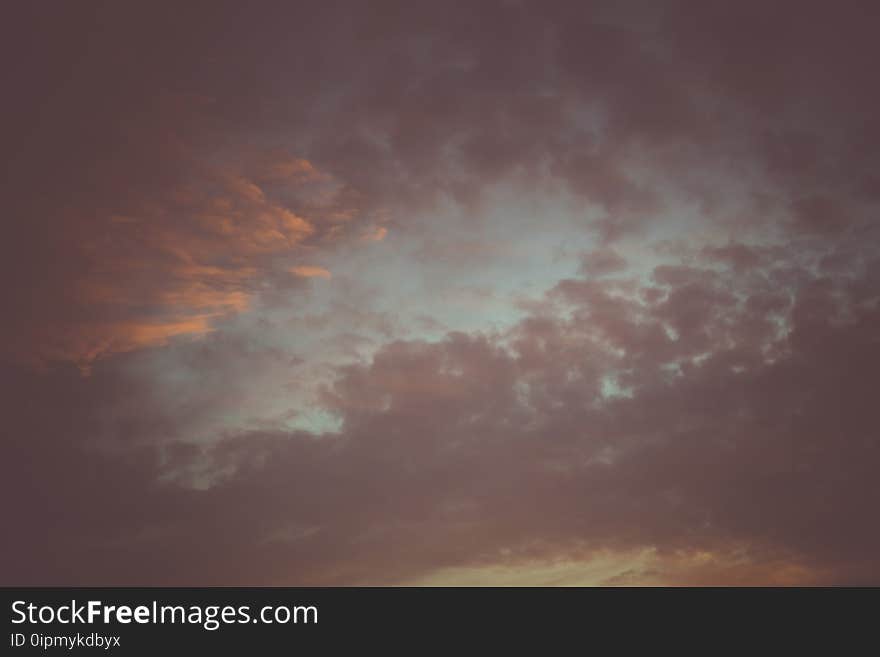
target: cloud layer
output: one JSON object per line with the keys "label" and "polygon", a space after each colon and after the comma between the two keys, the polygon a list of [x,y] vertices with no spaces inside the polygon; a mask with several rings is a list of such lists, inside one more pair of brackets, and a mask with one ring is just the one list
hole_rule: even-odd
{"label": "cloud layer", "polygon": [[3,515],[13,527],[0,575],[5,584],[585,584],[866,584],[880,581],[880,532],[873,521],[880,434],[872,386],[880,363],[880,130],[871,3],[541,3],[303,3],[259,12],[218,4],[210,9],[78,7],[62,20],[38,9],[18,17],[16,93],[3,126],[13,134],[1,274],[8,319],[3,326]]}

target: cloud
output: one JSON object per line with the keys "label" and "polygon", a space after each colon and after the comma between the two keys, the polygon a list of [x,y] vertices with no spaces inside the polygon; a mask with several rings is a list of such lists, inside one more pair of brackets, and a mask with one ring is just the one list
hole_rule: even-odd
{"label": "cloud", "polygon": [[626,269],[627,263],[625,259],[618,253],[612,249],[608,249],[598,250],[584,255],[582,259],[581,272],[587,275],[599,276]]}
{"label": "cloud", "polygon": [[299,277],[310,278],[316,277],[328,279],[332,277],[331,272],[324,268],[316,266],[309,266],[304,265],[292,267],[290,271],[292,274]]}
{"label": "cloud", "polygon": [[[110,353],[163,344],[173,335],[202,334],[210,330],[213,319],[248,308],[254,287],[275,254],[292,253],[318,231],[314,225],[288,208],[267,199],[262,189],[242,176],[212,175],[205,171],[197,181],[177,186],[141,205],[126,207],[126,214],[94,218],[87,223],[64,226],[64,232],[81,231],[77,239],[65,245],[62,257],[82,269],[77,275],[54,281],[55,307],[45,307],[37,330],[45,335],[28,349],[20,340],[34,338],[33,327],[29,336],[13,336],[18,354],[37,359],[57,358],[86,365]],[[58,262],[51,269],[33,274],[47,279],[60,275]],[[13,327],[23,332],[28,327]]]}
{"label": "cloud", "polygon": [[383,226],[379,226],[371,230],[364,234],[364,239],[368,241],[378,242],[384,240],[388,232],[387,228]]}
{"label": "cloud", "polygon": [[[650,8],[614,3],[472,3],[451,8],[390,1],[369,7],[297,4],[243,16],[234,2],[206,14],[196,9],[16,10],[18,66],[3,126],[11,133],[0,279],[5,298],[0,377],[5,436],[0,502],[10,530],[0,577],[5,584],[293,584],[484,583],[878,583],[876,370],[880,368],[877,223],[877,42],[864,12],[812,3],[663,3]],[[302,278],[331,276],[334,285],[310,286]]]}
{"label": "cloud", "polygon": [[[144,393],[119,386],[120,373],[108,360],[86,381],[63,369],[43,374],[9,373],[20,383],[4,401],[14,458],[7,460],[5,512],[20,529],[11,538],[5,581],[92,583],[280,583],[301,584],[506,581],[505,571],[548,584],[564,570],[573,576],[612,563],[600,579],[609,583],[836,583],[877,581],[876,554],[880,539],[871,522],[876,449],[870,381],[880,358],[876,338],[880,317],[851,282],[818,278],[806,268],[798,272],[790,306],[766,305],[760,279],[745,284],[734,271],[719,278],[699,273],[656,276],[672,289],[648,302],[640,290],[611,303],[614,281],[573,288],[564,297],[572,312],[526,318],[505,336],[449,335],[441,342],[399,341],[386,344],[370,362],[344,366],[324,394],[323,407],[343,420],[339,431],[322,435],[257,429],[195,445],[165,430],[168,439],[156,443],[155,428],[181,420],[163,416]],[[96,434],[104,405],[133,392],[140,405]],[[631,394],[608,397],[601,382],[612,372]],[[34,552],[36,535],[44,547],[63,542],[68,548],[48,566],[48,546]],[[749,297],[735,305],[723,292],[732,286]],[[771,317],[781,312],[788,330],[780,335]],[[116,491],[112,505],[99,499],[108,487]],[[65,496],[39,494],[46,483]],[[588,285],[587,279],[574,279],[559,288]],[[208,559],[200,546],[215,545]],[[661,328],[675,327],[674,341]],[[99,435],[104,446],[87,447]],[[223,564],[238,563],[234,576]]]}
{"label": "cloud", "polygon": [[[23,291],[13,299],[19,320],[4,331],[12,353],[83,360],[102,350],[103,339],[84,349],[74,344],[28,350],[33,325],[57,325],[56,337],[71,331],[87,344],[90,328],[63,317],[82,313],[83,299],[131,297],[145,312],[130,314],[119,307],[90,309],[89,316],[125,313],[121,327],[167,312],[170,326],[190,321],[183,303],[158,311],[155,296],[186,297],[176,286],[212,287],[216,302],[207,314],[226,313],[266,279],[261,260],[278,250],[335,242],[353,217],[391,211],[391,222],[362,231],[365,239],[381,240],[402,217],[450,198],[465,205],[477,203],[491,184],[513,179],[523,190],[561,184],[599,212],[590,225],[604,241],[618,241],[662,213],[671,179],[703,203],[715,202],[720,184],[695,178],[755,165],[778,187],[779,203],[810,233],[838,233],[864,216],[840,200],[858,193],[878,134],[867,109],[876,100],[864,62],[869,60],[873,41],[848,11],[828,17],[837,28],[821,55],[815,50],[818,7],[782,4],[768,14],[756,3],[741,3],[735,10],[712,3],[688,13],[675,3],[640,12],[600,2],[585,8],[560,2],[547,7],[502,3],[447,12],[388,3],[398,18],[388,23],[366,10],[347,11],[350,21],[340,24],[337,7],[309,11],[311,28],[279,33],[277,25],[299,25],[295,8],[242,21],[231,8],[218,7],[213,32],[200,29],[203,15],[105,10],[100,19],[114,28],[73,49],[69,84],[52,86],[62,73],[36,42],[21,45],[32,95],[18,97],[23,117],[30,101],[56,94],[41,105],[44,115],[30,142],[17,141],[14,185],[20,192],[9,211],[17,224],[7,243],[22,246],[3,256],[9,279],[17,274],[44,289],[38,309]],[[225,270],[222,276],[183,274],[175,261]],[[298,47],[322,53],[319,67],[300,69]],[[466,27],[488,19],[500,35],[475,37]],[[48,17],[32,11],[23,22],[41,34]],[[56,25],[57,43],[75,43],[72,31]],[[751,45],[741,59],[726,58],[745,40]],[[801,194],[822,179],[822,198]],[[168,33],[160,52],[149,34]],[[361,42],[358,32],[392,37]],[[169,281],[144,291],[148,277]],[[258,44],[244,36],[253,30],[263,35]],[[22,262],[18,252],[45,255]],[[532,43],[528,58],[517,44]],[[120,335],[120,345],[137,342]],[[822,128],[834,124],[834,138]]]}

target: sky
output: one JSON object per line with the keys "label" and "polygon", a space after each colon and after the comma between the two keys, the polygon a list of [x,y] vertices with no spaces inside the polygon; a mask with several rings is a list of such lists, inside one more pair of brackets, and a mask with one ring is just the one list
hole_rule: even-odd
{"label": "sky", "polygon": [[629,1],[297,2],[282,3],[21,3],[7,9],[4,66],[0,360],[0,509],[4,522],[0,583],[7,585],[880,585],[880,425],[877,391],[880,353],[880,112],[876,2]]}

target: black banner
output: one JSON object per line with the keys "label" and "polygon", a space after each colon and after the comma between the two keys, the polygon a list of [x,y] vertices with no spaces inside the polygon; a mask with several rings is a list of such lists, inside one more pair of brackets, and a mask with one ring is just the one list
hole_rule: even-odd
{"label": "black banner", "polygon": [[729,642],[757,636],[763,641],[771,634],[802,638],[844,617],[849,638],[872,627],[870,609],[878,602],[877,590],[861,589],[512,589],[347,588],[341,589],[278,588],[134,588],[6,589],[2,590],[6,632],[2,654],[59,654],[69,651],[123,655],[219,651],[223,654],[244,654],[309,649],[325,654],[357,646],[365,649],[400,648],[419,653],[437,647],[468,652],[475,639],[495,645],[532,646],[542,655],[553,646],[581,646],[588,654],[597,642],[613,641],[618,648],[650,640],[669,645],[692,641],[706,631]]}

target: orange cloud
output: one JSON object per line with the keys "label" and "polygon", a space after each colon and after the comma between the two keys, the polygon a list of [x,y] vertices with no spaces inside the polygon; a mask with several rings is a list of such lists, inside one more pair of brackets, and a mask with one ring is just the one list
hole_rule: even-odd
{"label": "orange cloud", "polygon": [[[12,359],[38,365],[60,359],[85,365],[107,355],[165,343],[175,336],[205,334],[219,319],[248,309],[252,297],[293,252],[331,247],[343,239],[364,240],[364,224],[380,226],[376,208],[365,210],[352,203],[358,196],[333,176],[304,159],[284,153],[249,152],[245,147],[225,162],[203,157],[183,144],[162,155],[172,174],[142,186],[128,183],[126,171],[101,170],[108,185],[68,206],[59,206],[48,213],[57,230],[49,232],[23,227],[35,253],[45,253],[51,265],[39,267],[40,289],[19,294],[19,305],[28,310],[15,313],[5,330],[2,349]],[[305,265],[291,268],[289,273],[304,278],[332,278],[325,268]],[[377,241],[385,238],[385,228],[373,228],[366,239]]]}
{"label": "orange cloud", "polygon": [[330,271],[324,268],[316,266],[309,266],[306,265],[302,266],[296,266],[289,269],[290,273],[300,277],[311,278],[318,277],[328,279],[332,277],[332,275]]}
{"label": "orange cloud", "polygon": [[24,351],[21,360],[39,368],[46,361],[58,360],[74,362],[84,375],[89,375],[93,362],[109,353],[123,353],[143,348],[167,345],[172,338],[185,335],[202,336],[214,330],[210,322],[220,314],[203,314],[188,317],[168,318],[161,320],[85,322],[70,326],[63,335],[40,330],[42,348],[38,358],[29,358]]}
{"label": "orange cloud", "polygon": [[[85,371],[94,360],[109,354],[162,345],[178,335],[202,335],[212,330],[213,321],[248,308],[257,281],[271,270],[273,257],[296,249],[321,230],[319,224],[326,219],[302,216],[309,203],[297,203],[297,189],[324,176],[305,160],[289,159],[277,165],[289,181],[282,195],[268,183],[262,186],[243,173],[201,168],[190,180],[140,203],[92,221],[72,219],[69,252],[83,263],[75,276],[58,281],[57,318],[49,317],[21,340],[33,343],[36,336],[40,343],[29,349],[22,343],[15,348],[29,363],[60,359],[78,363]],[[320,267],[302,266],[290,270],[297,276],[330,278],[330,272]]]}
{"label": "orange cloud", "polygon": [[655,549],[616,551],[600,550],[582,557],[515,560],[483,563],[477,565],[441,568],[396,583],[411,586],[706,586],[793,586],[816,585],[827,574],[793,560],[780,557],[749,557],[736,552],[687,550],[661,554]]}
{"label": "orange cloud", "polygon": [[384,226],[379,226],[365,233],[363,238],[367,241],[371,241],[375,242],[382,241],[387,236],[388,230]]}
{"label": "orange cloud", "polygon": [[327,175],[317,170],[308,160],[297,158],[293,158],[285,157],[278,160],[266,167],[265,176],[270,179],[279,180],[310,181],[317,181],[329,179]]}

